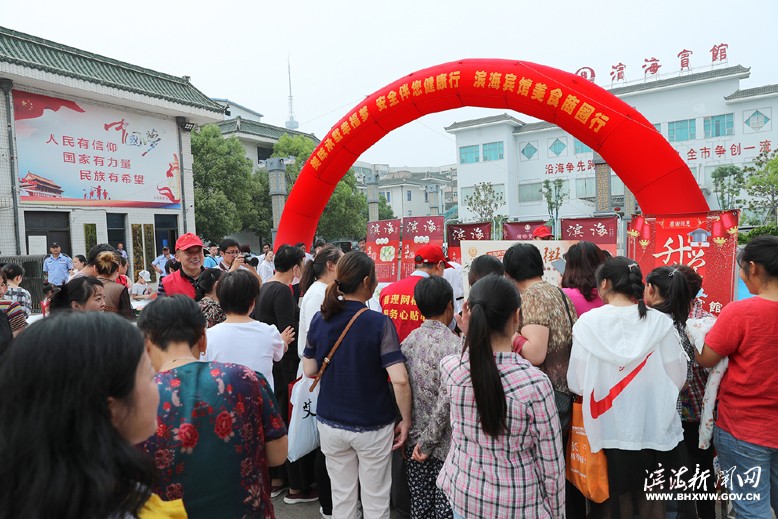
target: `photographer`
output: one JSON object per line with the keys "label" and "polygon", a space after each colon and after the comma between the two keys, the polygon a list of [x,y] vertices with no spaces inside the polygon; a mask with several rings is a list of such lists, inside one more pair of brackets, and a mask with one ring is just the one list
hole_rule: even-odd
{"label": "photographer", "polygon": [[241,268],[248,270],[257,277],[261,286],[262,280],[256,269],[258,262],[256,258],[252,258],[250,253],[246,255],[240,251],[240,247],[237,241],[226,237],[219,245],[219,250],[221,250],[223,258],[218,267],[227,272],[231,272]]}

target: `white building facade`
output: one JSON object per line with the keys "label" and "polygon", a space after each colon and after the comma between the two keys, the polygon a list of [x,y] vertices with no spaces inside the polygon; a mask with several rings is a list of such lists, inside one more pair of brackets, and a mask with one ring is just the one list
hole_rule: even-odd
{"label": "white building facade", "polygon": [[134,269],[150,269],[150,262],[164,245],[172,246],[179,234],[196,231],[190,133],[195,126],[223,120],[222,108],[193,86],[187,77],[171,76],[0,27],[0,257],[48,254],[48,244],[56,240],[68,255],[85,254],[93,243],[123,243]]}
{"label": "white building facade", "polygon": [[358,160],[353,166],[361,191],[366,191],[365,181],[370,178],[377,178],[379,196],[383,196],[397,218],[413,216],[425,216],[444,215],[458,204],[457,178],[457,165],[448,165],[433,167],[394,167],[384,164],[373,164]]}
{"label": "white building facade", "polygon": [[[672,77],[645,80],[609,89],[612,93],[641,112],[668,141],[690,167],[712,210],[720,209],[713,188],[712,172],[721,165],[748,166],[761,151],[770,151],[778,145],[778,130],[772,122],[778,108],[778,84],[741,90],[739,82],[749,77],[750,69],[740,66],[727,66],[701,72],[689,72]],[[590,217],[594,211],[595,190],[594,157],[591,149],[555,125],[545,122],[525,123],[507,113],[453,124],[445,129],[456,137],[458,160],[459,196],[462,203],[459,211],[461,220],[473,219],[474,215],[466,209],[465,198],[479,182],[491,182],[497,191],[504,193],[505,205],[497,212],[511,219],[521,221],[549,219],[546,202],[541,191],[543,181],[561,179],[568,196],[560,211],[559,217]],[[623,209],[625,184],[613,173],[611,181],[614,208]],[[635,158],[650,161],[652,156]]]}

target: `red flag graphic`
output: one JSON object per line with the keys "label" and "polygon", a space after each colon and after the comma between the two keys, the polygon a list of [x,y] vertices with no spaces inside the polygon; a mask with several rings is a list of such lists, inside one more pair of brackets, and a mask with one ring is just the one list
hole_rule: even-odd
{"label": "red flag graphic", "polygon": [[14,90],[14,120],[32,119],[39,117],[43,114],[46,109],[57,111],[63,107],[79,112],[85,112],[75,102],[47,96],[43,95]]}

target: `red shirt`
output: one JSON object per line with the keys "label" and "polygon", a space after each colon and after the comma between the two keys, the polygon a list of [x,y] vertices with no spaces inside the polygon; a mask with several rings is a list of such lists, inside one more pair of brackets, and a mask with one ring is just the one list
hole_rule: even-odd
{"label": "red shirt", "polygon": [[170,296],[178,294],[183,294],[193,299],[195,298],[196,294],[194,284],[196,280],[186,275],[181,268],[180,269],[164,277],[160,278],[158,289],[158,294]]}
{"label": "red shirt", "polygon": [[740,440],[771,448],[778,448],[778,438],[775,434],[775,425],[778,421],[778,371],[775,366],[778,355],[778,303],[760,297],[753,298],[728,304],[723,310],[705,340],[706,345],[719,355],[729,358],[729,366],[720,386],[717,425]]}
{"label": "red shirt", "polygon": [[401,343],[413,330],[420,327],[424,319],[416,304],[414,296],[414,290],[417,283],[426,276],[418,275],[413,275],[386,286],[380,293],[380,302],[383,313],[390,318],[396,329]]}

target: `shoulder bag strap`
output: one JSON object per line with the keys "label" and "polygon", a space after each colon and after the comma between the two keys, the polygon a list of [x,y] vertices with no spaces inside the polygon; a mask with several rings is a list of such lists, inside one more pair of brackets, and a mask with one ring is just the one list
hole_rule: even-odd
{"label": "shoulder bag strap", "polygon": [[564,292],[561,288],[557,287],[559,291],[565,307],[571,329],[571,331],[573,327],[573,323],[571,315],[569,306],[567,302],[567,299]]}
{"label": "shoulder bag strap", "polygon": [[309,391],[312,392],[322,378],[323,374],[348,331],[358,317],[363,313],[369,309],[365,307],[358,311],[347,324],[327,356],[325,357],[321,366],[315,378],[314,382],[310,385]]}

